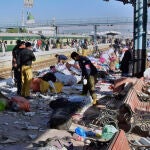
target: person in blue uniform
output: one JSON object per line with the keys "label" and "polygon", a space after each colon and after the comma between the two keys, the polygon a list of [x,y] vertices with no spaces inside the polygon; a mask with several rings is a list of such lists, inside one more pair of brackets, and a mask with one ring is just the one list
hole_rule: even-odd
{"label": "person in blue uniform", "polygon": [[68,58],[66,58],[68,57],[62,54],[58,55],[57,53],[55,56],[57,59],[59,64],[60,63],[65,63]]}

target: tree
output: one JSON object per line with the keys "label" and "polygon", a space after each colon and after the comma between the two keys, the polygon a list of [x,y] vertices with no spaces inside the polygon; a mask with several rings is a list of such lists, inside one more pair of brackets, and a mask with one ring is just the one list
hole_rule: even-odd
{"label": "tree", "polygon": [[17,32],[22,33],[27,33],[27,30],[24,28],[10,28],[6,30],[6,32],[11,33],[19,33]]}

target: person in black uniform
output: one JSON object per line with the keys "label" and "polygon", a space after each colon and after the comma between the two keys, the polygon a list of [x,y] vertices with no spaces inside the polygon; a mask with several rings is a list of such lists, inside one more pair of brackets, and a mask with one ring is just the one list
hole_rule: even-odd
{"label": "person in black uniform", "polygon": [[32,71],[32,61],[35,61],[36,59],[34,54],[32,50],[32,46],[30,42],[26,42],[25,45],[27,47],[20,52],[17,61],[18,59],[18,64],[21,69],[22,86],[21,95],[28,99],[30,98],[30,84],[32,80],[33,76]]}
{"label": "person in black uniform", "polygon": [[130,62],[132,58],[131,52],[128,48],[124,48],[123,51],[123,55],[122,59],[120,63],[120,69],[122,72],[122,76],[128,77],[129,75],[129,68]]}
{"label": "person in black uniform", "polygon": [[[97,81],[97,74],[98,72],[96,68],[87,57],[80,55],[76,52],[72,52],[71,54],[71,58],[75,60],[76,62],[77,60],[82,71],[82,78],[84,82],[83,82],[83,88],[82,93],[83,95],[88,93],[89,90],[91,96],[92,96],[94,106],[97,102],[97,97],[95,91],[95,85]],[[87,80],[87,83],[84,83],[86,82]]]}
{"label": "person in black uniform", "polygon": [[19,48],[21,41],[22,40],[18,40],[17,39],[16,44],[12,51],[12,68],[14,75],[13,74],[14,78],[15,84],[17,84],[17,78],[18,72],[16,59],[17,57],[17,52]]}
{"label": "person in black uniform", "polygon": [[25,48],[25,42],[20,40],[17,40],[16,42],[16,46],[13,48],[12,53],[12,69],[14,72],[14,80],[17,87],[17,95],[21,95],[21,71],[17,63],[18,56],[21,51],[21,50]]}

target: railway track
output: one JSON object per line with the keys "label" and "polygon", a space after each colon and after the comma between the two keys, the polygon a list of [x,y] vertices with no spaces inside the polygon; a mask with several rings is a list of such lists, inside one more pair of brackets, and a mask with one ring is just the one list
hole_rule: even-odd
{"label": "railway track", "polygon": [[[49,59],[42,61],[38,61],[40,62],[33,63],[32,68],[33,66],[33,71],[35,71],[49,67],[50,65],[54,65],[56,63],[56,59],[54,57],[53,59]],[[10,77],[11,75],[12,77],[12,70],[11,66],[7,68],[5,68],[0,70],[0,79],[6,79]]]}
{"label": "railway track", "polygon": [[[58,49],[58,50],[46,52],[40,53],[42,54],[37,54],[36,58],[37,58],[36,62],[33,62],[32,66],[33,68],[33,72],[39,70],[49,67],[50,65],[54,65],[56,62],[56,58],[53,56],[57,53],[58,54],[63,54],[69,57],[70,57],[71,52],[76,49]],[[12,77],[12,68],[11,61],[12,59],[10,55],[9,55],[7,59],[3,58],[0,61],[0,78],[1,80],[6,79],[10,77]],[[108,44],[103,44],[105,45],[100,45],[100,47],[99,48],[104,50],[108,48]],[[93,52],[94,51],[89,50],[88,53],[89,54]]]}
{"label": "railway track", "polygon": [[[70,52],[71,54],[72,50],[64,50],[66,51],[62,50],[55,50],[54,52],[50,51],[52,52],[45,52],[38,54],[39,53],[35,53],[36,57],[36,61],[32,63],[33,72],[35,71],[49,67],[50,65],[54,65],[56,62],[55,54],[57,53],[59,54],[63,54],[67,56],[70,56]],[[2,79],[6,79],[12,76],[12,63],[11,65],[12,56],[10,55],[6,58],[2,58],[0,61],[0,77],[1,81]]]}

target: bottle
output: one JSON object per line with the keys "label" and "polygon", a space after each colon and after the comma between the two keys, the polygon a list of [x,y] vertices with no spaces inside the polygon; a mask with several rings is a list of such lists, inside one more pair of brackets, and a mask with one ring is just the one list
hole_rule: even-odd
{"label": "bottle", "polygon": [[95,130],[96,137],[101,137],[102,135],[102,130]]}

